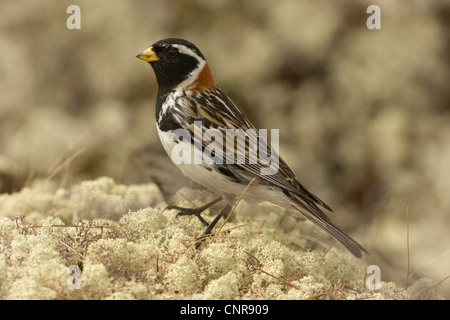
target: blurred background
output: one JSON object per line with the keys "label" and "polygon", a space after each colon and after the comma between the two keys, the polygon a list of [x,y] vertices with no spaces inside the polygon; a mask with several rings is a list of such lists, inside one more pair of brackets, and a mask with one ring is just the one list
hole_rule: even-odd
{"label": "blurred background", "polygon": [[[168,37],[182,37],[194,42],[207,58],[219,85],[259,128],[280,129],[280,153],[304,184],[334,209],[337,223],[367,247],[370,252],[367,263],[381,266],[381,280],[404,284],[408,275],[407,232],[409,227],[410,268],[413,278],[428,277],[437,283],[450,275],[450,72],[450,2],[438,0],[418,1],[246,0],[59,1],[55,0],[27,1],[1,0],[0,6],[0,194],[16,192],[40,179],[49,178],[60,187],[69,188],[81,181],[105,175],[125,184],[157,182],[168,196],[188,182],[168,160],[159,142],[155,127],[154,108],[157,86],[153,71],[135,56],[156,41]],[[77,4],[81,10],[81,30],[69,30],[66,26],[67,6]],[[366,8],[374,3],[381,8],[381,30],[368,30]],[[450,279],[438,283],[440,293],[450,298]]]}

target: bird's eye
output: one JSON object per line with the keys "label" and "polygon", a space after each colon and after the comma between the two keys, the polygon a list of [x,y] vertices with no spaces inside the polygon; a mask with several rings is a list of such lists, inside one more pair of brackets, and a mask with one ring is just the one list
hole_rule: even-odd
{"label": "bird's eye", "polygon": [[167,50],[167,52],[168,56],[172,57],[176,57],[177,56],[179,52],[176,48],[172,47],[169,47]]}

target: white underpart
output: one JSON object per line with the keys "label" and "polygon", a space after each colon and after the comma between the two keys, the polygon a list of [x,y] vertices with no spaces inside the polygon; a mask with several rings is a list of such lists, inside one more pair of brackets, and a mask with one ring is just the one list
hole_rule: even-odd
{"label": "white underpart", "polygon": [[[235,195],[239,197],[243,193],[247,186],[247,185],[231,181],[224,175],[214,169],[214,165],[209,165],[203,161],[203,164],[194,164],[193,156],[191,163],[187,164],[182,163],[177,165],[178,168],[186,177],[207,188],[218,193]],[[256,182],[252,187],[247,190],[245,196],[246,199],[258,202],[263,201],[268,201],[284,207],[291,207],[285,196],[278,187],[263,185],[258,185]],[[157,125],[157,130],[162,144],[167,154],[171,157],[173,147],[177,145],[177,143],[173,141],[173,131],[160,131]],[[183,149],[188,149],[192,147],[192,155],[193,153],[193,146],[185,146],[187,147]],[[179,143],[189,143],[191,142],[177,141]]]}

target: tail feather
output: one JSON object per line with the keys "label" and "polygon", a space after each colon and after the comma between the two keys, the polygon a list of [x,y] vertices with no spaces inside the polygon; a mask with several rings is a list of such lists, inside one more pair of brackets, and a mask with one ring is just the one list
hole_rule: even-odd
{"label": "tail feather", "polygon": [[331,220],[314,202],[308,201],[304,201],[293,195],[290,197],[292,206],[315,224],[321,228],[328,233],[337,240],[351,253],[357,258],[361,258],[364,253],[368,253],[366,249],[353,239],[337,227]]}

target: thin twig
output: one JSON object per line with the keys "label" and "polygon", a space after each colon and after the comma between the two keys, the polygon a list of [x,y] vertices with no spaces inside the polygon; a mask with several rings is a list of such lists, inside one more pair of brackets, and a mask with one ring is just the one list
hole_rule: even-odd
{"label": "thin twig", "polygon": [[298,290],[302,290],[301,289],[294,285],[290,282],[286,280],[279,277],[273,275],[256,266],[253,266],[254,269],[259,271],[270,276],[283,283],[289,286]]}
{"label": "thin twig", "polygon": [[450,275],[447,275],[447,276],[440,280],[436,282],[428,288],[419,293],[417,297],[418,297],[422,296],[425,292],[438,285],[446,280],[450,278]]}
{"label": "thin twig", "polygon": [[230,212],[225,219],[225,220],[221,226],[219,228],[214,234],[211,240],[208,245],[213,243],[215,240],[217,236],[217,234],[219,234],[226,223],[231,216],[234,211],[241,200],[253,182],[255,181],[256,177],[249,182],[249,183],[236,201],[232,208]]}
{"label": "thin twig", "polygon": [[326,250],[323,254],[323,256],[321,257],[325,258],[326,254],[334,247],[337,242],[335,239],[331,244]]}
{"label": "thin twig", "polygon": [[88,149],[85,147],[84,147],[77,151],[69,157],[67,158],[60,164],[48,174],[42,183],[41,186],[43,186],[45,185],[57,175],[61,170],[65,168],[67,164],[74,160],[74,159],[78,157]]}
{"label": "thin twig", "polygon": [[90,237],[90,236],[86,231],[86,240],[84,248],[83,256],[86,257],[88,245]]}
{"label": "thin twig", "polygon": [[260,261],[253,255],[248,252],[245,250],[241,249],[242,251],[251,257],[255,260],[257,261],[258,265],[261,265]]}
{"label": "thin twig", "polygon": [[[30,225],[28,226],[19,226],[18,229],[23,229],[21,230],[30,229],[37,229],[50,226],[35,225]],[[89,228],[100,229],[115,229],[118,227],[116,226],[92,226]],[[49,227],[61,228],[74,228],[74,225],[49,225],[51,226]]]}
{"label": "thin twig", "polygon": [[[40,188],[44,187],[50,181],[63,169],[75,159],[78,157],[88,149],[85,147],[77,151],[73,154],[67,158],[60,164],[55,168],[50,171],[45,178],[39,185],[38,187],[33,190],[28,200],[25,205],[24,211],[25,213],[28,209],[31,202],[32,203]],[[30,175],[25,183],[26,184],[28,184],[28,180],[31,180],[31,172]]]}
{"label": "thin twig", "polygon": [[63,241],[59,240],[59,243],[66,247],[70,250],[74,252],[78,255],[84,260],[85,258],[83,255],[70,246],[64,243]]}
{"label": "thin twig", "polygon": [[244,290],[249,289],[254,293],[261,299],[265,300],[266,298],[260,293],[252,286],[250,285],[251,286],[241,287],[243,288],[238,288],[238,290]]}
{"label": "thin twig", "polygon": [[450,252],[450,249],[449,249],[435,258],[426,263],[419,267],[413,272],[409,275],[409,279],[420,270],[425,267],[431,264],[438,259],[446,255]]}
{"label": "thin twig", "polygon": [[346,299],[346,295],[343,291],[346,287],[344,282],[340,278],[334,285],[330,285],[325,291],[319,292],[320,293],[308,297],[306,300],[315,300],[323,296],[328,295],[334,295],[335,297],[336,293],[337,293],[341,294],[344,299]]}
{"label": "thin twig", "polygon": [[407,206],[406,209],[407,230],[407,270],[406,285],[406,289],[409,285],[410,271],[410,247],[409,228],[409,206]]}

